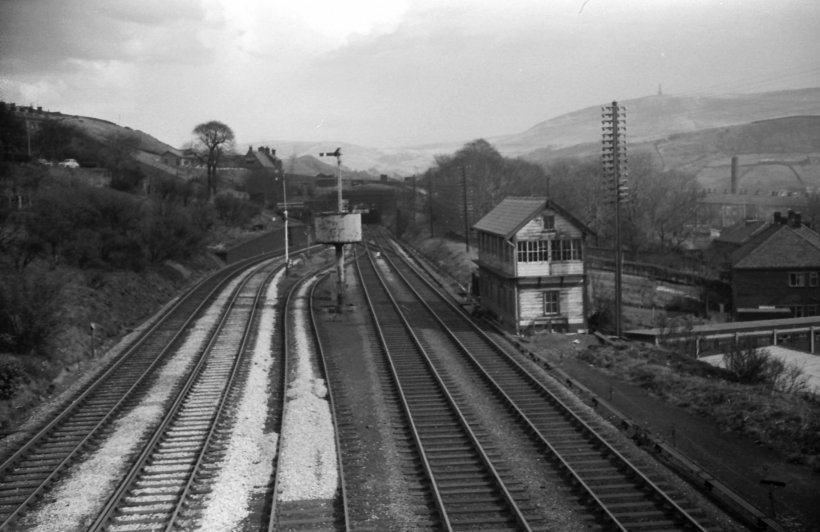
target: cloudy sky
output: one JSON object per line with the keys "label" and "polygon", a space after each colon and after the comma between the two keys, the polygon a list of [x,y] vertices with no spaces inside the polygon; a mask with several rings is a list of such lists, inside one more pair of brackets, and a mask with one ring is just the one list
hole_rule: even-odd
{"label": "cloudy sky", "polygon": [[664,94],[688,95],[751,92],[820,86],[820,3],[815,0],[128,0],[0,0],[0,100],[104,119],[145,131],[175,147],[184,144],[197,124],[214,119],[230,125],[240,143],[268,140],[341,141],[376,147],[407,146],[440,141],[463,141],[522,131],[543,120],[592,105],[655,94],[661,84]]}

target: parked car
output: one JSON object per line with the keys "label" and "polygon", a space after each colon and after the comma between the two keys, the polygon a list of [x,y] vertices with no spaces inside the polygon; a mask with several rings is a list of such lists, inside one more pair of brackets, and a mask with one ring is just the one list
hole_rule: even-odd
{"label": "parked car", "polygon": [[69,158],[58,163],[60,167],[71,168],[77,168],[80,166],[78,162],[75,159]]}
{"label": "parked car", "polygon": [[46,166],[53,166],[54,164],[53,162],[47,159],[41,158],[40,158],[37,160],[38,164]]}

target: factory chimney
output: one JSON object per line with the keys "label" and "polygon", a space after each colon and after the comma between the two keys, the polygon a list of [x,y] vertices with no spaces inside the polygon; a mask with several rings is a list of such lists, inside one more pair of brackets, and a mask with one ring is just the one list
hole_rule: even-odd
{"label": "factory chimney", "polygon": [[737,188],[738,176],[738,156],[733,156],[731,160],[731,182],[730,186],[731,186],[730,190],[731,194],[737,194],[738,190]]}

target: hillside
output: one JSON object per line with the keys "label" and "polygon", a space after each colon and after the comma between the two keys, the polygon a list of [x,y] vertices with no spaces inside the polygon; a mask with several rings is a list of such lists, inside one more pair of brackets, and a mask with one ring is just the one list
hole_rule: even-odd
{"label": "hillside", "polygon": [[[817,125],[811,121],[820,116],[820,87],[798,90],[723,96],[680,96],[656,95],[618,102],[626,107],[628,142],[633,149],[654,152],[667,168],[678,168],[698,172],[709,166],[725,167],[727,157],[737,154],[758,155],[765,160],[771,154],[784,154],[790,150],[802,157],[817,152]],[[447,143],[385,149],[368,147],[337,141],[315,142],[272,140],[253,142],[253,146],[266,145],[276,149],[288,172],[307,175],[336,173],[336,161],[331,157],[319,157],[320,154],[341,147],[343,170],[346,175],[358,172],[357,177],[363,179],[365,173],[375,179],[383,173],[393,177],[420,174],[434,163],[436,155],[452,153],[470,141],[483,136],[477,131],[475,137]],[[543,121],[521,133],[485,138],[504,155],[544,163],[563,157],[598,155],[600,148],[601,107],[603,103]],[[99,119],[50,113],[48,118],[58,118],[82,129],[96,139],[110,139],[125,133],[135,135],[140,140],[140,149],[151,154],[160,154],[172,147],[146,133]],[[801,123],[778,120],[784,117],[806,117]],[[246,152],[248,144],[237,146],[238,153]],[[768,167],[777,174],[783,168]],[[705,176],[703,184],[710,183],[711,178]]]}
{"label": "hillside", "polygon": [[[664,168],[674,168],[693,174],[704,189],[716,192],[723,192],[731,188],[731,158],[738,156],[738,191],[758,192],[783,191],[800,191],[820,189],[820,114],[812,116],[789,116],[724,127],[718,127],[683,133],[676,133],[643,142],[634,140],[629,132],[628,138],[630,153],[648,153]],[[543,164],[565,157],[598,157],[601,143],[591,142],[554,150],[546,148],[527,154],[524,158]]]}
{"label": "hillside", "polygon": [[[672,145],[676,135],[749,124],[753,122],[792,116],[820,115],[820,87],[799,90],[720,96],[683,96],[655,95],[618,102],[626,107],[628,140],[631,146],[637,147],[645,145],[654,151],[654,141],[666,141]],[[520,156],[536,162],[547,162],[556,158],[599,153],[601,133],[601,107],[611,102],[602,103],[543,121],[521,133],[485,138],[505,156],[514,157]],[[314,155],[341,146],[343,155],[343,164],[350,169],[366,171],[374,175],[408,176],[420,173],[433,164],[436,155],[453,153],[468,142],[483,137],[480,131],[472,138],[448,143],[387,149],[370,148],[341,142],[323,142],[265,141],[253,144],[266,144],[276,147],[281,157],[286,160],[291,156]],[[671,167],[678,163],[673,156],[668,162]]]}
{"label": "hillside", "polygon": [[66,115],[59,113],[46,113],[45,118],[59,121],[82,131],[95,140],[105,144],[120,136],[129,135],[139,140],[139,150],[159,155],[173,147],[162,142],[149,134],[139,130],[134,130],[126,126],[121,126],[109,121],[90,117]]}
{"label": "hillside", "polygon": [[[617,102],[626,108],[626,124],[630,143],[639,143],[667,137],[674,134],[743,124],[768,119],[799,115],[820,115],[820,88],[789,91],[707,97],[658,95]],[[522,133],[487,139],[502,153],[509,156],[525,155],[537,150],[561,149],[578,144],[601,141],[601,106],[610,103],[605,102],[598,106],[587,108],[542,122]]]}

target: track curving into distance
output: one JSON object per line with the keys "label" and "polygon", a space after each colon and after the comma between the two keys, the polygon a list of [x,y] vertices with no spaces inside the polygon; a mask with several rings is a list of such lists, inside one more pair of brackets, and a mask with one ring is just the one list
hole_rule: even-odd
{"label": "track curving into distance", "polygon": [[137,336],[123,353],[111,360],[96,376],[65,401],[62,410],[36,430],[24,443],[0,462],[0,530],[10,529],[17,518],[31,507],[66,470],[98,445],[115,419],[140,400],[157,369],[181,342],[187,329],[227,284],[249,267],[269,259],[270,254],[233,264],[216,272],[194,286],[160,314],[153,324]]}
{"label": "track curving into distance", "polygon": [[175,398],[152,433],[147,435],[142,450],[90,529],[95,530],[125,531],[134,529],[153,530],[194,529],[200,525],[198,521],[204,495],[208,493],[210,480],[217,469],[229,436],[232,419],[230,411],[244,382],[243,376],[256,326],[257,310],[270,280],[280,267],[268,262],[257,268],[243,279],[231,296],[207,344],[197,356],[192,370],[180,385]]}

